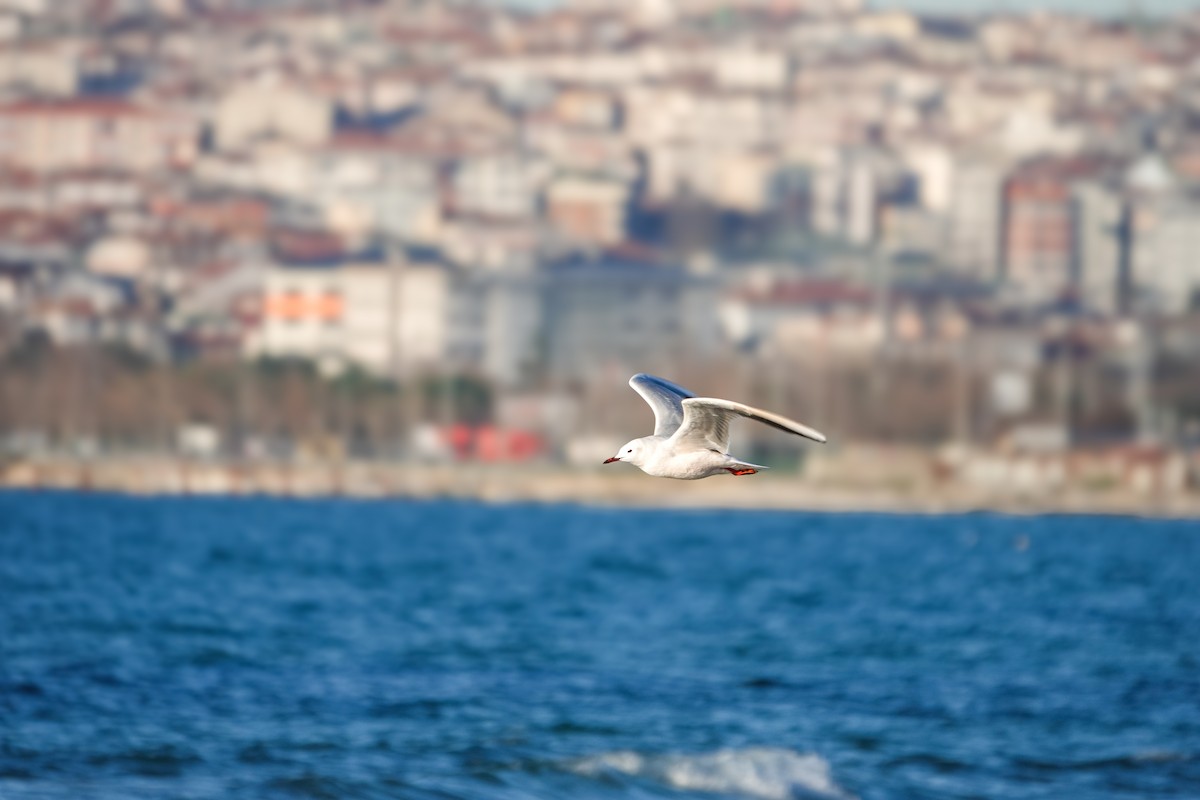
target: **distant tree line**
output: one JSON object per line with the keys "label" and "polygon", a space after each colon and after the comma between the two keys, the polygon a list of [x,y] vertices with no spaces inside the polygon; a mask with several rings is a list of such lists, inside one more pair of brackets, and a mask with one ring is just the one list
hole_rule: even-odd
{"label": "distant tree line", "polygon": [[470,376],[420,376],[403,385],[351,368],[335,376],[321,376],[313,364],[300,360],[218,361],[209,360],[170,365],[157,363],[128,349],[108,346],[54,347],[40,337],[29,337],[0,359],[0,435],[8,440],[39,441],[50,447],[68,448],[84,441],[108,450],[172,450],[181,425],[198,424],[213,426],[230,452],[240,452],[252,443],[270,449],[335,437],[350,453],[361,456],[395,455],[413,426],[423,421],[481,423],[490,420],[492,399],[488,383]]}

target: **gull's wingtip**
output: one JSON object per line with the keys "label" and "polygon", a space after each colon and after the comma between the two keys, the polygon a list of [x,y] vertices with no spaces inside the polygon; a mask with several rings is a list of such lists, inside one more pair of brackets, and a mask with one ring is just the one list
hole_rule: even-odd
{"label": "gull's wingtip", "polygon": [[792,432],[810,440],[823,444],[827,443],[828,440],[825,434],[813,428],[796,422],[796,426]]}
{"label": "gull's wingtip", "polygon": [[688,389],[664,378],[640,371],[629,379],[629,385],[636,390],[641,386],[649,386],[656,387],[676,395],[681,398],[691,398],[695,395]]}
{"label": "gull's wingtip", "polygon": [[822,444],[827,443],[828,440],[825,434],[817,430],[807,426],[803,426],[805,430],[801,435],[805,436],[805,437]]}

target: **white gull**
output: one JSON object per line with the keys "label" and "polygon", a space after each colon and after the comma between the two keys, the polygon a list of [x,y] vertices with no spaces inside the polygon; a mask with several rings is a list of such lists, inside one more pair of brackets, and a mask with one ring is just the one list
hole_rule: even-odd
{"label": "white gull", "polygon": [[654,434],[629,441],[616,454],[603,463],[628,462],[651,476],[690,480],[704,478],[724,472],[739,476],[753,474],[766,467],[749,463],[728,454],[730,420],[738,416],[754,419],[781,430],[823,443],[827,437],[814,429],[780,415],[728,400],[696,397],[693,393],[667,380],[639,372],[628,383],[651,407],[655,416]]}

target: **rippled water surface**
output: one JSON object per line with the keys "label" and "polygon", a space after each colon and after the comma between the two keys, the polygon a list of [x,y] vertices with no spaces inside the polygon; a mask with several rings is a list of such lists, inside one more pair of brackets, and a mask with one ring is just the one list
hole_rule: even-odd
{"label": "rippled water surface", "polygon": [[129,499],[89,495],[0,493],[0,798],[712,798],[1200,798],[1200,524],[1122,519],[636,511],[422,502]]}

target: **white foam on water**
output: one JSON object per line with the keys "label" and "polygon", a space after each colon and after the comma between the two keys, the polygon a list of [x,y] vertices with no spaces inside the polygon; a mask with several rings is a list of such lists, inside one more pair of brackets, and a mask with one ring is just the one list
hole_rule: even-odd
{"label": "white foam on water", "polygon": [[853,796],[833,782],[829,763],[817,754],[801,753],[782,748],[757,747],[740,749],[723,749],[708,753],[647,755],[631,751],[617,751],[595,755],[573,762],[571,767],[576,773],[591,776],[614,772],[655,781],[675,789],[745,796],[765,800],[853,800]]}

